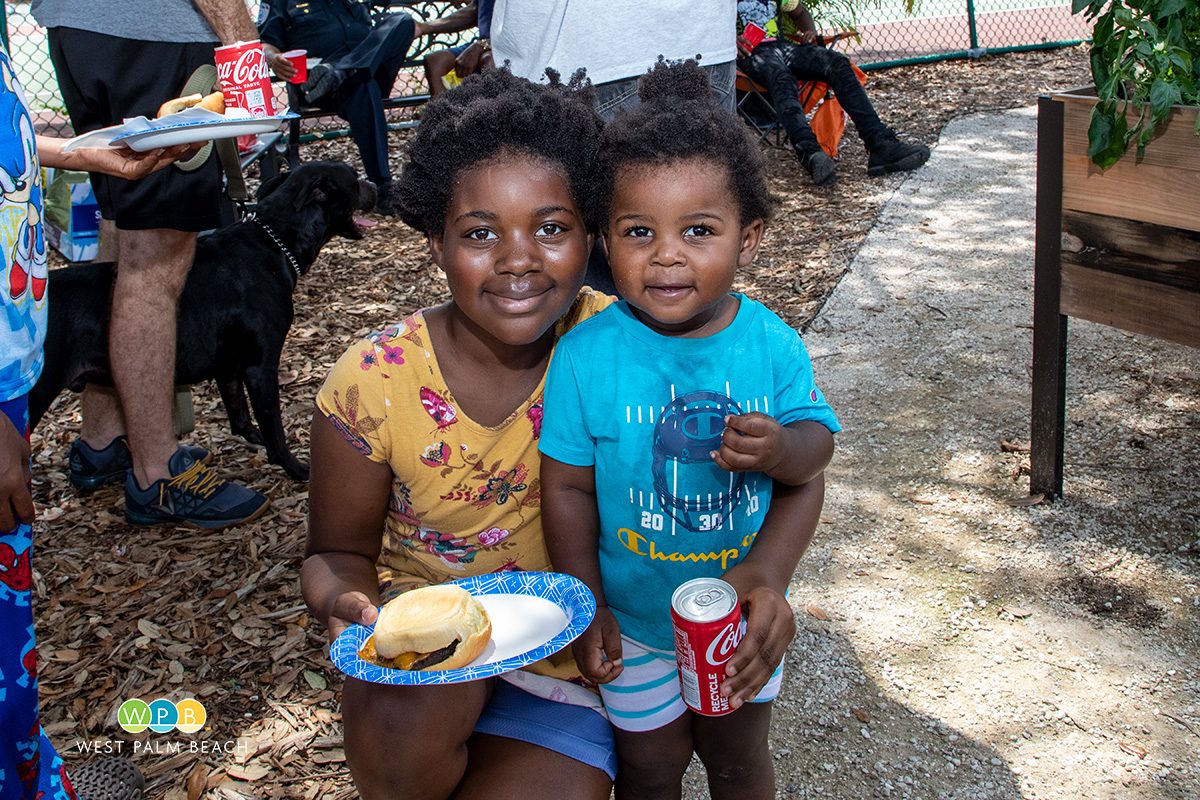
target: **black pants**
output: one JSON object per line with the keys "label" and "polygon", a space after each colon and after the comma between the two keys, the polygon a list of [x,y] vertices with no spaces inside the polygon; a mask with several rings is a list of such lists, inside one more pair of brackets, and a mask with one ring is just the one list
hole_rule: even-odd
{"label": "black pants", "polygon": [[[197,66],[213,63],[215,42],[182,43],[133,40],[78,29],[58,27],[48,31],[49,52],[75,135],[122,123],[124,118],[142,116],[153,119],[161,103],[178,96]],[[134,181],[91,172],[91,183],[104,219],[115,221],[117,229],[134,230],[163,228],[196,233],[221,225],[221,173],[217,158],[213,157],[193,172],[184,172],[171,166]]]}
{"label": "black pants", "polygon": [[879,118],[855,74],[848,58],[841,53],[819,45],[779,41],[761,42],[749,56],[738,59],[737,66],[747,77],[768,90],[771,102],[780,118],[794,147],[805,153],[815,152],[820,146],[808,123],[797,89],[798,82],[819,81],[829,85],[869,150],[875,140],[887,130]]}
{"label": "black pants", "polygon": [[367,38],[348,52],[325,58],[336,68],[348,72],[346,79],[333,95],[331,106],[349,123],[351,135],[360,153],[367,178],[377,185],[390,181],[391,175],[388,160],[388,138],[383,99],[389,96],[414,38],[415,22],[406,14],[392,14],[373,28]]}

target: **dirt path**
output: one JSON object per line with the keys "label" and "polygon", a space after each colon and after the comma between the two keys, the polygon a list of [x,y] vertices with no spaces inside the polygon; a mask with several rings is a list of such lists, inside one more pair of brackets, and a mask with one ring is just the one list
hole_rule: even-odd
{"label": "dirt path", "polygon": [[772,734],[780,797],[1027,798],[1200,798],[1199,560],[1200,352],[1073,321],[1070,336],[1066,499],[1050,505],[1012,506],[1028,493],[1022,454],[1002,450],[1002,442],[1028,442],[1036,112],[1028,109],[957,119],[945,127],[930,163],[898,188],[833,295],[805,336],[820,382],[846,429],[839,437],[821,528],[792,585],[801,630],[793,647]]}

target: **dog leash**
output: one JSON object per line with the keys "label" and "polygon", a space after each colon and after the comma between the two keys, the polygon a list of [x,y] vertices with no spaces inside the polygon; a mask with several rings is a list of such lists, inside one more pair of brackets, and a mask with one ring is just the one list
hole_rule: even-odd
{"label": "dog leash", "polygon": [[[193,171],[203,165],[215,149],[226,178],[226,193],[244,215],[245,206],[249,196],[236,145],[236,139],[218,139],[207,143],[192,157],[175,165],[183,171]],[[190,77],[183,88],[183,96],[194,94],[207,94],[213,91],[219,82],[215,65],[205,64],[197,68]]]}
{"label": "dog leash", "polygon": [[253,222],[259,226],[279,248],[283,253],[287,259],[293,273],[292,288],[294,290],[298,282],[301,272],[297,260],[291,252],[269,226],[257,218],[256,213],[252,212],[245,217],[244,221],[248,221]]}

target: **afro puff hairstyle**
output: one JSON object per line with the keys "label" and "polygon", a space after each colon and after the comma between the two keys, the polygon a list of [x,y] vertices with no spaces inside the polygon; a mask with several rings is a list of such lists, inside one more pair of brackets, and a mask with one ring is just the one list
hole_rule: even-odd
{"label": "afro puff hairstyle", "polygon": [[605,209],[611,207],[617,174],[626,167],[658,166],[681,160],[704,159],[725,168],[729,177],[729,186],[738,204],[743,226],[758,218],[767,222],[774,213],[777,201],[766,184],[764,159],[746,127],[737,116],[718,106],[713,98],[708,75],[694,60],[667,62],[661,55],[657,62],[638,82],[639,106],[618,112],[602,133],[601,145],[604,167],[598,193]]}
{"label": "afro puff hairstyle", "polygon": [[529,154],[561,167],[567,175],[569,186],[589,232],[595,233],[608,210],[596,199],[594,188],[600,176],[599,135],[603,122],[593,109],[594,94],[581,69],[564,85],[555,71],[547,69],[548,83],[534,83],[515,76],[506,68],[488,70],[466,79],[462,85],[428,102],[394,190],[400,217],[406,224],[428,235],[441,236],[459,174],[507,154]]}

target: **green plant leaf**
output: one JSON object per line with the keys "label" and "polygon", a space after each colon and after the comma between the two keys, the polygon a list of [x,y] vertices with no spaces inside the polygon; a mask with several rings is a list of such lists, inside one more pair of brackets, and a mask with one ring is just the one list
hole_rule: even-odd
{"label": "green plant leaf", "polygon": [[[1177,14],[1187,6],[1186,0],[1162,0],[1160,7],[1153,12],[1155,18],[1160,20],[1169,18]],[[1147,5],[1153,6],[1152,3]]]}
{"label": "green plant leaf", "polygon": [[1125,138],[1127,125],[1125,115],[1117,111],[1114,103],[1109,110],[1105,110],[1098,104],[1093,110],[1089,131],[1089,156],[1100,168],[1107,168],[1120,158],[1126,147]]}
{"label": "green plant leaf", "polygon": [[[1200,4],[1193,0],[1072,0],[1072,8],[1077,12],[1085,9],[1093,23],[1090,66],[1100,102],[1094,110],[1089,126],[1089,156],[1097,164],[1105,168],[1115,162],[1130,144],[1136,143],[1139,156],[1153,137],[1156,125],[1165,119],[1174,104],[1200,105]],[[1138,115],[1133,121],[1126,117],[1126,108]],[[1118,103],[1128,104],[1118,111]]]}
{"label": "green plant leaf", "polygon": [[1116,25],[1123,28],[1132,28],[1137,27],[1138,20],[1132,10],[1118,3],[1114,2],[1112,8],[1112,12]]}
{"label": "green plant leaf", "polygon": [[1146,146],[1154,135],[1156,127],[1152,119],[1134,132],[1137,133],[1137,142],[1136,155],[1139,159],[1144,156]]}
{"label": "green plant leaf", "polygon": [[1156,115],[1165,116],[1172,106],[1181,102],[1181,93],[1178,86],[1159,77],[1153,82],[1149,95],[1149,101]]}

